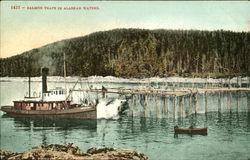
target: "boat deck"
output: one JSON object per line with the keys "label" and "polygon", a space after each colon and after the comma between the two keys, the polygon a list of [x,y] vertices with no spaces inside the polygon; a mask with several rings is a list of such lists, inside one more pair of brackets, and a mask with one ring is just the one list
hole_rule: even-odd
{"label": "boat deck", "polygon": [[14,109],[14,107],[12,106],[2,106],[1,109],[3,111],[10,115],[19,116],[27,116],[34,117],[53,118],[70,118],[89,119],[95,119],[97,118],[96,107],[94,106],[83,107],[79,107],[71,109],[53,110],[28,110]]}

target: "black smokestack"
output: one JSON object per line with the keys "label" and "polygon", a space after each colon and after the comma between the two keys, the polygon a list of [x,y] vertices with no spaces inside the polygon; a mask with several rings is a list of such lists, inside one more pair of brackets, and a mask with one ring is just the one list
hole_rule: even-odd
{"label": "black smokestack", "polygon": [[42,92],[45,93],[47,92],[47,77],[49,70],[48,68],[42,68]]}

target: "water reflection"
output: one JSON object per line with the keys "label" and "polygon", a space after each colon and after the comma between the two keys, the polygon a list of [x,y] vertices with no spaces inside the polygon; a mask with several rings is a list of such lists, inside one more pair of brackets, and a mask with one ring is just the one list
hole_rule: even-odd
{"label": "water reflection", "polygon": [[[145,153],[152,159],[165,159],[165,157],[172,159],[185,159],[200,159],[204,155],[211,155],[211,159],[217,159],[217,155],[221,155],[220,159],[230,159],[232,152],[241,154],[240,158],[242,159],[250,155],[247,150],[250,146],[249,135],[250,137],[250,113],[242,112],[228,112],[224,113],[216,112],[210,112],[206,114],[193,114],[185,118],[152,118],[124,116],[117,120],[107,120],[103,119],[94,121],[90,120],[55,120],[47,119],[10,117],[5,115],[1,117],[1,124],[5,129],[1,134],[1,147],[8,150],[23,151],[36,145],[65,142],[70,142],[78,145],[81,149],[85,150],[91,147],[110,147],[130,149],[134,149],[140,152]],[[178,138],[174,138],[174,125],[185,128],[191,125],[198,128],[208,127],[208,132],[207,136],[199,135],[178,135]],[[155,153],[161,153],[160,155]],[[9,142],[13,144],[12,146]]]}
{"label": "water reflection", "polygon": [[92,131],[96,131],[97,125],[97,120],[90,120],[70,119],[45,119],[41,118],[23,117],[16,117],[5,114],[0,118],[10,119],[8,120],[11,121],[13,120],[15,128],[17,128],[25,130],[31,130],[35,132],[37,131],[46,130],[50,130],[52,129],[56,131],[71,131],[79,129],[83,129]]}

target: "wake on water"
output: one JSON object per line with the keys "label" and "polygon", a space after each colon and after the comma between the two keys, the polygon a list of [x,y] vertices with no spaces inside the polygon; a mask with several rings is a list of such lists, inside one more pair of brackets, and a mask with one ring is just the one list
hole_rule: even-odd
{"label": "wake on water", "polygon": [[97,108],[97,119],[117,119],[119,118],[119,114],[122,113],[119,111],[124,110],[121,108],[125,106],[122,105],[126,102],[126,100],[116,99],[115,100],[108,102],[104,100],[102,100],[98,103]]}

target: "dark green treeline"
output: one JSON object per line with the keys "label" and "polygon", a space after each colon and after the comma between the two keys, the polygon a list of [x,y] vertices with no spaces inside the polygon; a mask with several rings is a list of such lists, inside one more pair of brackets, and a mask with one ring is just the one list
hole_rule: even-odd
{"label": "dark green treeline", "polygon": [[184,76],[193,76],[208,77],[236,75],[250,75],[250,32],[214,31],[178,30],[153,30],[131,29],[116,29],[108,31],[94,33],[87,36],[56,42],[37,49],[32,50],[9,58],[0,59],[1,65],[1,76],[34,76],[40,76],[40,68],[46,66],[50,68],[50,75],[63,76],[63,53],[66,53],[67,75],[74,76],[85,76],[98,75],[105,76],[109,75],[121,77],[135,77],[140,78],[156,76],[171,76],[175,75]]}

